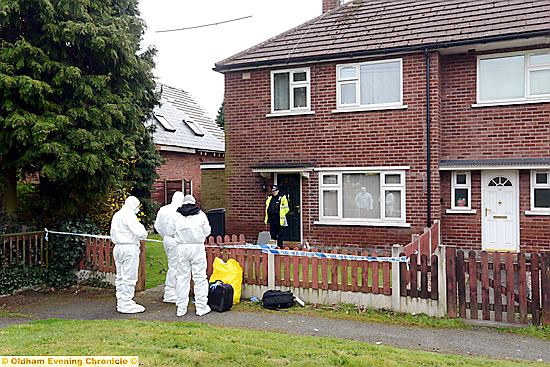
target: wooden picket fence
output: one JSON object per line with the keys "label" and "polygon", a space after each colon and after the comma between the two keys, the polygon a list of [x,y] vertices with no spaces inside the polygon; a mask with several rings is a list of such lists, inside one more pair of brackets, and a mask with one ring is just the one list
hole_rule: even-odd
{"label": "wooden picket fence", "polygon": [[108,239],[87,237],[83,237],[86,244],[85,253],[79,265],[80,269],[85,270],[90,270],[107,273],[115,273],[116,271],[115,264],[112,251],[115,245]]}
{"label": "wooden picket fence", "polygon": [[419,235],[413,235],[412,241],[408,244],[404,246],[403,253],[407,256],[414,254],[431,256],[436,250],[441,243],[440,228],[440,220],[435,220],[433,225],[429,228],[425,228],[423,233]]}
{"label": "wooden picket fence", "polygon": [[[85,241],[86,247],[85,253],[79,264],[80,270],[84,270],[98,272],[108,274],[116,274],[116,269],[113,254],[114,243],[109,239],[89,237],[84,237],[83,240]],[[140,246],[141,251],[140,253],[138,273],[138,280],[136,286],[136,291],[141,291],[145,290],[146,284],[146,250],[145,241],[141,241]]]}
{"label": "wooden picket fence", "polygon": [[[392,263],[388,262],[365,261],[321,258],[302,256],[282,256],[276,255],[274,261],[274,269],[275,287],[290,287],[306,289],[351,292],[390,296],[395,285],[392,281]],[[209,278],[212,273],[212,266],[215,256],[225,261],[233,257],[243,267],[243,283],[249,285],[256,285],[267,286],[269,274],[268,263],[268,255],[263,253],[258,249],[226,248],[222,246],[244,243],[244,236],[239,236],[211,238],[206,243],[215,247],[207,247],[207,271]],[[438,256],[432,256],[411,254],[410,263],[399,263],[399,295],[404,297],[439,300],[439,285]],[[333,250],[327,252],[338,254],[372,256],[389,256],[389,253],[363,250]],[[297,250],[307,252],[307,250],[286,247],[285,250]]]}
{"label": "wooden picket fence", "polygon": [[540,254],[510,253],[488,253],[484,251],[472,251],[466,252],[449,246],[446,252],[447,278],[448,292],[447,296],[449,316],[462,318],[488,320],[499,322],[516,323],[526,324],[530,321],[534,325],[550,325],[550,253],[546,252]]}
{"label": "wooden picket fence", "polygon": [[[300,256],[276,256],[274,272],[275,278],[275,286],[288,287],[298,287],[303,288],[391,295],[391,278],[389,262],[373,262],[350,260],[341,260]],[[224,248],[223,246],[238,243],[210,240],[209,245],[217,245],[221,247],[207,247],[207,273],[209,277],[212,273],[212,266],[215,256],[225,261],[232,257],[243,267],[243,284],[268,286],[268,255],[263,253],[258,249]],[[377,256],[377,252],[357,251],[345,251],[345,254],[352,255]],[[289,250],[307,251],[302,249],[285,247]],[[332,249],[331,253],[344,253]]]}
{"label": "wooden picket fence", "polygon": [[[391,287],[390,262],[372,262],[352,260],[344,260],[295,256],[276,256],[275,261],[275,285],[349,292],[355,292],[390,295],[392,291]],[[339,251],[335,249],[327,252],[335,254],[370,256],[378,256],[376,252],[361,251],[357,250]],[[386,257],[386,254],[379,254]]]}
{"label": "wooden picket fence", "polygon": [[0,235],[0,267],[25,266],[43,266],[47,267],[49,263],[49,253],[47,241],[44,240],[44,231],[31,232],[7,234]]}
{"label": "wooden picket fence", "polygon": [[439,258],[435,255],[428,256],[424,254],[420,256],[416,254],[412,254],[408,265],[405,263],[400,263],[400,280],[401,284],[400,288],[401,296],[406,297],[426,299],[439,300]]}
{"label": "wooden picket fence", "polygon": [[225,261],[231,258],[235,259],[243,269],[243,283],[248,284],[267,285],[267,254],[262,254],[260,250],[256,249],[232,248],[227,248],[223,246],[240,245],[245,244],[245,236],[242,234],[238,236],[236,235],[215,236],[209,236],[206,241],[207,269],[207,274],[209,279],[213,271],[213,263],[215,258],[218,257]]}

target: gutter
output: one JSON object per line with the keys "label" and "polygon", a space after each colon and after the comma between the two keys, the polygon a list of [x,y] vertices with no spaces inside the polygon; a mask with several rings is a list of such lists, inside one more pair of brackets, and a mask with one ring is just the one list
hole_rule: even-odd
{"label": "gutter", "polygon": [[470,45],[482,43],[488,43],[528,38],[550,36],[550,30],[535,31],[528,32],[486,37],[481,37],[465,40],[444,42],[421,45],[402,47],[398,47],[365,51],[348,52],[336,54],[328,54],[303,57],[265,60],[247,63],[242,63],[226,65],[215,64],[214,71],[221,72],[231,71],[237,69],[249,69],[269,66],[282,65],[290,63],[308,63],[332,60],[355,58],[376,55],[385,55],[399,53],[424,51],[425,49],[431,50]]}

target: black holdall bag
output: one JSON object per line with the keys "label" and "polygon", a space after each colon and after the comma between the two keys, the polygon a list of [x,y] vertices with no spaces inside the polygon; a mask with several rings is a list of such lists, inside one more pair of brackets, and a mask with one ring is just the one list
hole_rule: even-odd
{"label": "black holdall bag", "polygon": [[292,292],[288,291],[272,290],[268,290],[263,294],[262,299],[262,307],[269,309],[275,310],[289,308],[295,305],[295,298]]}
{"label": "black holdall bag", "polygon": [[227,310],[231,309],[233,302],[234,291],[233,287],[229,284],[224,283],[219,280],[217,280],[209,284],[208,300],[208,304],[212,310],[219,312],[223,312]]}

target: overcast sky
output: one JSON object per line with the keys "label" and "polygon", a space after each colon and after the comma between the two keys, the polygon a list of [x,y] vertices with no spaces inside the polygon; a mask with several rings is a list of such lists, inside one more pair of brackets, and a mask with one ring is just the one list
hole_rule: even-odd
{"label": "overcast sky", "polygon": [[[204,108],[214,119],[223,100],[224,86],[223,75],[212,70],[215,63],[307,21],[321,14],[322,0],[144,0],[140,0],[141,15],[148,27],[142,46],[154,45],[157,49],[155,76],[162,83],[188,91]],[[167,33],[155,33],[160,30],[189,27],[242,17],[251,15],[251,18],[210,27]]]}

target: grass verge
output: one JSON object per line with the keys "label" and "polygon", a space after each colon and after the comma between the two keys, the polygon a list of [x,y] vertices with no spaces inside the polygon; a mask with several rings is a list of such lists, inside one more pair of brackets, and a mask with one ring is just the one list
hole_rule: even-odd
{"label": "grass verge", "polygon": [[539,326],[529,325],[529,326],[513,328],[497,328],[499,331],[511,333],[528,336],[534,337],[547,340],[550,340],[550,326]]}
{"label": "grass verge", "polygon": [[[293,314],[322,317],[327,318],[365,322],[373,322],[406,326],[432,328],[469,329],[479,327],[467,323],[462,319],[432,317],[424,314],[411,314],[399,313],[387,310],[377,310],[369,309],[351,304],[327,305],[316,305],[308,304],[304,307],[295,307],[281,311],[272,311],[264,309],[257,303],[253,303],[249,301],[243,301],[239,304],[234,306],[232,310],[247,312],[287,312]],[[493,329],[496,331],[528,336],[546,340],[550,340],[550,326],[531,326],[511,327],[497,327]]]}
{"label": "grass verge", "polygon": [[[405,326],[425,327],[438,328],[451,328],[466,329],[472,327],[460,319],[430,317],[424,314],[407,314],[384,310],[375,310],[357,306],[350,304],[328,305],[318,305],[308,304],[304,307],[293,307],[283,311],[288,313],[337,319],[367,322],[375,322],[387,324],[393,324]],[[239,311],[264,312],[283,312],[281,311],[270,311],[263,308],[257,303],[253,303],[248,301],[243,301],[239,304],[234,306],[234,310]]]}
{"label": "grass verge", "polygon": [[216,327],[204,324],[175,322],[170,323],[127,320],[90,321],[46,320],[0,329],[0,355],[116,355],[139,356],[141,366],[311,366],[319,367],[344,365],[349,366],[508,366],[545,365],[541,363],[523,361],[519,362],[450,355],[408,350],[347,340],[319,337],[297,336],[277,333]]}

